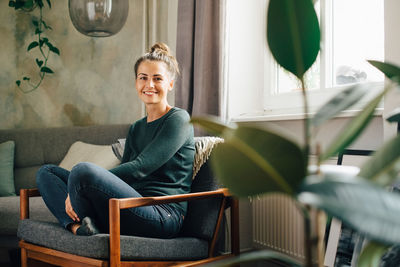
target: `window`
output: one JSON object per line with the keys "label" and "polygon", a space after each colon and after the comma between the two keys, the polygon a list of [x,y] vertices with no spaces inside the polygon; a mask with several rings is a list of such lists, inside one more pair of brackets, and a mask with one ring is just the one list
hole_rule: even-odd
{"label": "window", "polygon": [[[228,98],[231,105],[228,113],[231,118],[241,117],[246,118],[253,117],[278,116],[292,114],[302,114],[302,104],[300,87],[296,78],[277,65],[270,54],[266,39],[266,19],[268,0],[249,1],[231,0],[227,2],[227,16],[228,70]],[[380,0],[316,0],[315,7],[320,20],[322,41],[320,54],[316,62],[306,74],[306,81],[311,112],[315,111],[322,103],[342,89],[359,82],[367,82],[382,86],[385,77],[377,70],[365,61],[369,59],[384,60],[384,1]],[[247,94],[239,91],[245,90]]]}

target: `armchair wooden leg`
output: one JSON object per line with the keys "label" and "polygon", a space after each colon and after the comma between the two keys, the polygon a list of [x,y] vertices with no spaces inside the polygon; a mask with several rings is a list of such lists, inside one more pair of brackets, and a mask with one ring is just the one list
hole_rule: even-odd
{"label": "armchair wooden leg", "polygon": [[239,228],[239,203],[238,199],[234,197],[234,198],[231,199],[231,246],[232,252],[235,256],[240,254],[240,249]]}
{"label": "armchair wooden leg", "polygon": [[21,267],[28,267],[28,264],[27,253],[26,249],[22,248],[21,249]]}

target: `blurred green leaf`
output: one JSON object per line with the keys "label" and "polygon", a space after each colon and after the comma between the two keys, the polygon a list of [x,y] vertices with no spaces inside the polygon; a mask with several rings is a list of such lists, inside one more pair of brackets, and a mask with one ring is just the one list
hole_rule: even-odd
{"label": "blurred green leaf", "polygon": [[15,1],[10,0],[9,3],[9,7],[15,7]]}
{"label": "blurred green leaf", "polygon": [[244,196],[259,195],[271,192],[282,192],[293,196],[305,175],[304,157],[301,149],[298,145],[276,133],[269,130],[246,126],[240,126],[235,130],[230,131],[228,135],[224,135],[225,142],[214,148],[211,158],[212,167],[215,172],[216,176],[233,194],[244,197]]}
{"label": "blurred green leaf", "polygon": [[46,67],[42,67],[40,71],[44,73],[54,73],[50,68]]}
{"label": "blurred green leaf", "polygon": [[396,136],[387,142],[366,161],[363,165],[359,174],[359,176],[370,180],[382,186],[390,185],[400,172],[400,135]]}
{"label": "blurred green leaf", "polygon": [[51,8],[51,4],[50,0],[46,0],[48,4],[49,8]]}
{"label": "blurred green leaf", "polygon": [[38,42],[34,41],[30,43],[27,49],[27,51],[29,51],[34,48],[38,46],[40,44]]}
{"label": "blurred green leaf", "polygon": [[334,117],[339,113],[347,109],[356,103],[364,96],[365,96],[368,91],[372,86],[368,84],[357,84],[343,90],[336,95],[332,98],[319,109],[316,114],[311,121],[314,126],[318,126],[330,119]]}
{"label": "blurred green leaf", "polygon": [[31,79],[28,77],[23,77],[23,80],[29,81]]}
{"label": "blurred green leaf", "polygon": [[400,243],[400,195],[393,192],[389,192],[366,181],[349,175],[334,173],[325,173],[323,177],[311,176],[307,178],[301,189],[298,199],[302,203],[317,207],[325,211],[329,214],[341,220],[345,224],[366,236],[368,239],[377,241],[386,244]]}
{"label": "blurred green leaf", "polygon": [[388,116],[386,120],[391,123],[394,122],[400,122],[400,108],[397,108],[391,112]]}
{"label": "blurred green leaf", "polygon": [[16,83],[18,87],[20,86],[21,82],[20,80],[17,80]]}
{"label": "blurred green leaf", "polygon": [[368,124],[372,118],[373,113],[384,95],[390,88],[390,86],[374,98],[353,118],[346,125],[343,130],[339,134],[320,157],[319,160],[321,162],[336,154],[344,149],[350,145],[361,133]]}
{"label": "blurred green leaf", "polygon": [[378,243],[370,241],[369,241],[365,247],[363,249],[359,257],[357,267],[377,267],[381,266],[379,264],[382,257],[388,250],[390,246],[385,245]]}
{"label": "blurred green leaf", "polygon": [[230,258],[205,265],[204,267],[216,267],[235,266],[239,266],[240,263],[247,263],[273,259],[281,261],[285,263],[285,266],[301,267],[301,265],[290,257],[284,254],[278,252],[267,250],[259,250],[261,251],[256,251],[245,253],[240,254],[238,257]]}
{"label": "blurred green leaf", "polygon": [[383,62],[372,60],[368,60],[369,63],[378,69],[382,72],[389,78],[395,81],[395,82],[399,82],[400,72],[400,68],[397,66],[393,64]]}
{"label": "blurred green leaf", "polygon": [[37,19],[33,19],[32,22],[32,24],[36,27],[38,27],[39,23],[38,23]]}
{"label": "blurred green leaf", "polygon": [[311,0],[269,0],[267,24],[267,36],[269,47],[275,59],[281,66],[301,79],[306,71],[312,66],[316,59],[320,48],[320,32],[318,20],[313,4]]}
{"label": "blurred green leaf", "polygon": [[210,133],[216,135],[221,136],[226,129],[232,129],[236,128],[236,124],[227,124],[222,122],[218,117],[212,116],[209,116],[205,117],[193,117],[190,122],[196,125],[198,125]]}

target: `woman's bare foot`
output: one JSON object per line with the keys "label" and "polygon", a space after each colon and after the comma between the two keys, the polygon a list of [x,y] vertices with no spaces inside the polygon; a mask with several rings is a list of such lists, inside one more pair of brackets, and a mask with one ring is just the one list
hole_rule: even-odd
{"label": "woman's bare foot", "polygon": [[71,232],[75,235],[77,234],[77,232],[78,228],[82,225],[79,223],[73,223],[70,227]]}

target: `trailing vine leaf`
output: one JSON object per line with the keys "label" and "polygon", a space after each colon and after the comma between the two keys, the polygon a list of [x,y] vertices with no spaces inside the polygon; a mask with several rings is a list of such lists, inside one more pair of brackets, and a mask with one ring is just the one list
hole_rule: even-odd
{"label": "trailing vine leaf", "polygon": [[39,68],[40,67],[43,65],[43,61],[36,58],[36,62]]}
{"label": "trailing vine leaf", "polygon": [[320,49],[320,32],[318,19],[312,1],[310,0],[270,0],[268,9],[267,34],[268,43],[272,54],[279,65],[295,75],[301,80],[305,72],[312,66],[316,59]]}
{"label": "trailing vine leaf", "polygon": [[46,67],[42,67],[40,70],[41,72],[50,73],[54,73],[50,68]]}
{"label": "trailing vine leaf", "polygon": [[51,4],[50,0],[46,0],[48,4],[49,8],[51,8]]}
{"label": "trailing vine leaf", "polygon": [[392,87],[386,87],[384,91],[379,94],[368,103],[357,115],[348,122],[344,128],[334,140],[323,153],[319,156],[319,162],[322,162],[327,159],[335,155],[347,147],[360,135],[363,130],[368,124],[371,119],[376,107],[377,107],[380,102],[382,98]]}
{"label": "trailing vine leaf", "polygon": [[333,173],[325,173],[321,176],[309,176],[305,181],[298,196],[298,200],[305,204],[314,206],[323,210],[342,221],[345,224],[364,235],[369,239],[386,244],[400,243],[400,204],[400,195],[396,193],[388,191],[365,180],[348,175]]}
{"label": "trailing vine leaf", "polygon": [[20,86],[21,82],[20,80],[17,80],[16,83],[18,87]]}
{"label": "trailing vine leaf", "polygon": [[28,77],[23,77],[23,80],[29,81],[31,79]]}
{"label": "trailing vine leaf", "polygon": [[382,186],[390,185],[400,172],[400,135],[396,136],[387,142],[366,161],[363,165],[359,174],[359,176],[370,180]]}
{"label": "trailing vine leaf", "polygon": [[35,41],[34,41],[30,43],[27,49],[27,51],[29,51],[34,48],[40,45],[39,44],[39,43]]}
{"label": "trailing vine leaf", "polygon": [[335,116],[342,111],[347,109],[356,103],[364,96],[365,96],[368,91],[372,86],[368,84],[357,84],[345,89],[340,92],[332,98],[319,109],[316,113],[312,120],[312,124],[317,127]]}
{"label": "trailing vine leaf", "polygon": [[387,252],[390,247],[390,246],[371,241],[369,241],[364,247],[359,257],[357,264],[358,267],[378,267],[380,263],[382,256]]}
{"label": "trailing vine leaf", "polygon": [[227,132],[222,135],[225,141],[214,149],[211,158],[211,163],[217,177],[233,194],[243,197],[263,194],[271,192],[280,192],[292,195],[296,192],[306,173],[302,149],[294,142],[276,133],[270,129],[260,129],[255,127],[243,126],[239,126],[238,128]]}

